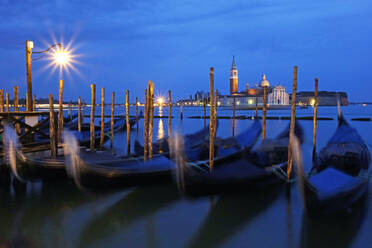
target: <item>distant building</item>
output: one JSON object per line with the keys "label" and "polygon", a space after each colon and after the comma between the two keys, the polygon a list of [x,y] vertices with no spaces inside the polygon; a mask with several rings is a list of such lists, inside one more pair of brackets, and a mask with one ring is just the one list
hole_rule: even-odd
{"label": "distant building", "polygon": [[[318,105],[323,106],[334,106],[338,104],[338,101],[340,101],[340,105],[345,106],[349,104],[348,99],[347,93],[345,92],[323,91],[319,91],[318,94]],[[297,92],[296,95],[296,105],[301,105],[305,106],[314,104],[314,92],[312,91],[303,91],[301,92]]]}
{"label": "distant building", "polygon": [[285,87],[279,84],[273,88],[272,93],[268,94],[268,104],[279,105],[289,105],[289,94],[285,92]]}
{"label": "distant building", "polygon": [[238,71],[235,62],[234,56],[233,55],[233,60],[231,69],[230,70],[230,95],[232,95],[238,93]]}
{"label": "distant building", "polygon": [[[255,108],[256,104],[260,109],[263,105],[264,87],[267,87],[267,103],[269,108],[287,108],[291,102],[291,95],[286,92],[286,88],[279,83],[275,87],[271,86],[264,73],[262,79],[258,85],[257,81],[252,88],[247,81],[244,91],[238,91],[238,72],[234,57],[233,55],[232,65],[230,71],[230,95],[222,95],[218,92],[217,102],[218,106],[226,106],[231,107],[235,103],[238,108],[248,109]],[[336,105],[339,98],[341,105],[348,105],[347,93],[343,92],[337,92],[319,91],[318,96],[318,105],[327,105],[334,106]],[[178,101],[178,105],[198,106],[203,105],[204,99],[209,103],[210,96],[209,92],[204,93],[204,91],[197,91],[194,95],[194,100],[191,95],[188,100],[182,100]],[[305,106],[314,104],[314,92],[303,91],[296,94],[296,105],[305,105]]]}

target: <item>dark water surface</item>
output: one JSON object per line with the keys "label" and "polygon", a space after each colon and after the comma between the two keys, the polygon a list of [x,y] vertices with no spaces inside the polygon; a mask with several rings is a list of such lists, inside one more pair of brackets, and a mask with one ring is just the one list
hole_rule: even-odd
{"label": "dark water surface", "polygon": [[[372,217],[370,207],[372,201],[370,194],[353,209],[343,215],[332,218],[313,220],[306,216],[296,184],[292,185],[291,197],[287,199],[284,185],[277,185],[267,190],[255,191],[248,189],[246,193],[235,195],[224,195],[191,199],[180,196],[175,185],[146,187],[136,187],[119,190],[100,192],[88,191],[80,192],[71,180],[59,181],[27,182],[27,189],[22,190],[2,184],[0,190],[0,247],[249,247],[371,247],[372,239]],[[202,115],[202,108],[184,108],[184,120],[180,121],[178,109],[174,109],[172,124],[172,132],[193,133],[204,126],[203,119],[190,119],[186,116]],[[333,117],[334,121],[318,121],[318,149],[324,146],[337,127],[336,119],[337,109],[333,107],[319,107],[319,117]],[[312,133],[312,121],[300,121],[305,131],[306,139],[303,145],[303,153],[306,171],[311,165]],[[351,106],[342,108],[346,119],[372,116],[372,107]],[[356,127],[368,145],[372,144],[372,122],[349,121],[351,125]],[[273,137],[286,127],[290,121],[284,120],[267,120],[267,137]],[[168,119],[154,119],[154,140],[168,134]],[[114,152],[121,154],[126,154],[126,132],[116,133],[114,139]],[[232,134],[232,120],[221,119],[219,123],[218,136],[226,137]],[[135,126],[131,131],[131,144],[136,139],[143,143],[143,121],[140,121],[138,132]],[[250,125],[253,120],[237,120],[235,124],[236,135]],[[268,111],[268,116],[289,116],[289,110]],[[298,116],[312,116],[312,108],[296,110]],[[218,109],[218,115],[231,115],[231,110]],[[236,115],[253,115],[255,111],[238,111]],[[160,114],[157,109],[155,114],[169,115],[165,107]],[[122,114],[124,109],[116,109],[117,114]],[[109,149],[109,141],[105,145]]]}

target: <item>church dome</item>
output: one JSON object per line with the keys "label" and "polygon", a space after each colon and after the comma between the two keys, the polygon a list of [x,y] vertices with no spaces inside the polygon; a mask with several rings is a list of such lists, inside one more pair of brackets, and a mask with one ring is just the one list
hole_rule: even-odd
{"label": "church dome", "polygon": [[260,83],[260,87],[266,87],[264,86],[268,87],[271,85],[269,83],[266,79],[265,73],[264,75],[263,73],[262,80]]}

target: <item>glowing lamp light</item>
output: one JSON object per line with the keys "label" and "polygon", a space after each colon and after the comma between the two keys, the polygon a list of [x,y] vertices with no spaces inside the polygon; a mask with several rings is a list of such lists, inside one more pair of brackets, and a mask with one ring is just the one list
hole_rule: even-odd
{"label": "glowing lamp light", "polygon": [[251,104],[249,105],[253,104],[253,100],[251,99],[249,99],[248,102],[248,104]]}
{"label": "glowing lamp light", "polygon": [[316,105],[315,104],[315,99],[311,99],[310,104],[312,106]]}
{"label": "glowing lamp light", "polygon": [[68,63],[69,61],[69,56],[68,52],[61,50],[54,53],[54,59],[56,63],[57,64],[64,65]]}
{"label": "glowing lamp light", "polygon": [[162,106],[164,102],[164,98],[162,97],[158,97],[157,100],[158,105],[161,106]]}

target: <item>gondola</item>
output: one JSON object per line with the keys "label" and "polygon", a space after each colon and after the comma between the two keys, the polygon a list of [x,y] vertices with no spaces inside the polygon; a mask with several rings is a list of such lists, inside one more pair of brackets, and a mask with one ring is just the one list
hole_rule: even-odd
{"label": "gondola", "polygon": [[[202,129],[195,133],[186,135],[184,137],[185,146],[190,147],[190,146],[199,145],[196,143],[208,141],[209,137],[209,127],[207,127]],[[153,152],[155,154],[168,154],[169,152],[169,137],[163,137],[152,144]],[[136,139],[134,146],[134,152],[135,156],[143,156],[144,154],[144,148]]]}
{"label": "gondola", "polygon": [[[124,186],[143,184],[152,184],[155,182],[171,182],[172,176],[172,172],[176,169],[174,162],[166,156],[159,154],[154,155],[152,159],[145,161],[144,162],[143,157],[121,158],[113,157],[109,152],[100,152],[92,153],[87,152],[79,154],[75,158],[76,170],[75,174],[78,175],[79,180],[82,185],[91,187],[102,186],[113,186],[117,185]],[[241,136],[238,140],[242,142],[248,146],[251,146],[257,139],[261,131],[261,126],[255,122],[245,133],[244,131],[245,137]],[[198,158],[197,154],[200,152],[197,147],[193,146],[190,147],[186,146],[186,154],[193,154],[190,156]],[[193,141],[198,144],[202,144],[200,141],[204,139],[204,137],[194,135]]]}
{"label": "gondola", "polygon": [[319,155],[315,155],[313,167],[308,177],[300,177],[303,187],[303,193],[305,205],[308,213],[311,215],[325,214],[337,212],[341,212],[347,209],[364,195],[367,191],[370,172],[369,167],[371,159],[369,149],[357,131],[357,130],[350,126],[341,114],[339,114],[338,126],[335,132],[326,145],[319,153]]}
{"label": "gondola", "polygon": [[[216,157],[212,168],[210,170],[209,161],[189,162],[183,166],[179,166],[178,172],[181,179],[179,182],[179,187],[183,192],[192,196],[221,193],[225,192],[246,190],[250,187],[256,188],[260,187],[264,187],[280,181],[285,181],[287,175],[285,173],[287,165],[289,132],[290,124],[286,129],[273,140],[268,140],[262,143],[258,148],[253,151],[243,149],[226,156]],[[296,122],[295,134],[300,137],[303,137],[303,131],[301,126]]]}
{"label": "gondola", "polygon": [[[66,177],[65,163],[65,156],[63,146],[59,146],[58,156],[55,158],[51,158],[50,153],[51,153],[49,144],[45,145],[45,143],[43,143],[39,150],[35,145],[30,152],[24,148],[18,148],[16,153],[16,157],[18,166],[17,166],[22,176],[27,178],[31,180],[41,178],[50,178],[54,180],[56,178]],[[73,131],[72,133],[80,146],[89,146],[90,142],[90,131]],[[121,119],[117,119],[114,123],[114,130],[122,130],[123,126],[126,122]],[[98,146],[100,142],[101,136],[101,130],[95,130],[95,145]],[[104,135],[104,142],[110,138],[108,129],[106,129]]]}
{"label": "gondola", "polygon": [[[115,118],[114,121],[114,132],[116,132],[121,131],[126,129],[126,119],[124,118]],[[70,130],[77,130],[78,128],[78,124],[76,119],[76,123],[75,121],[70,125],[64,127],[67,128]],[[81,126],[81,131],[90,131],[90,124],[88,123],[83,123]],[[104,123],[104,127],[105,131],[110,130],[111,126],[111,121],[107,121]],[[136,117],[131,117],[129,120],[130,127],[131,127],[135,124],[137,120]],[[100,125],[95,125],[95,130],[97,131],[101,130],[101,125],[99,124]]]}

